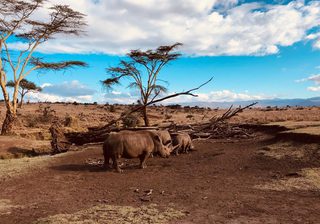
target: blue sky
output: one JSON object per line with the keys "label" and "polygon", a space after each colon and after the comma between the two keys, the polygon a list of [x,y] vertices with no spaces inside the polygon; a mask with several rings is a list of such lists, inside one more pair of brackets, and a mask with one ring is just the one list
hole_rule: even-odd
{"label": "blue sky", "polygon": [[[107,78],[105,68],[117,65],[120,59],[125,59],[124,54],[131,49],[151,49],[163,44],[172,44],[178,41],[185,44],[178,50],[183,54],[181,58],[165,67],[159,77],[169,82],[169,93],[190,89],[202,83],[213,76],[214,80],[199,91],[199,98],[180,97],[171,102],[202,101],[220,101],[251,100],[277,98],[305,98],[320,96],[320,1],[306,1],[270,0],[266,1],[208,0],[179,0],[175,1],[163,0],[145,0],[141,1],[127,0],[114,1],[110,0],[91,1],[87,0],[74,1],[52,0],[53,3],[64,2],[87,15],[88,24],[86,37],[61,37],[47,43],[39,48],[37,55],[50,61],[81,60],[90,64],[87,68],[75,69],[64,72],[33,73],[26,78],[44,87],[44,92],[40,94],[32,94],[28,97],[32,100],[65,101],[87,101],[131,103],[138,99],[134,92],[126,88],[126,83],[108,92],[102,87],[99,81]],[[11,41],[10,46],[13,50],[23,49],[23,43]]]}

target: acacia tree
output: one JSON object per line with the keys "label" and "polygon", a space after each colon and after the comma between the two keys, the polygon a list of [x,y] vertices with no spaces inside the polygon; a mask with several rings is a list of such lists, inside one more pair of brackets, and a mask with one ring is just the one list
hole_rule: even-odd
{"label": "acacia tree", "polygon": [[167,91],[166,87],[159,84],[160,78],[159,80],[158,76],[161,70],[165,65],[171,61],[175,60],[182,54],[173,52],[178,46],[183,45],[180,43],[176,43],[169,46],[161,46],[154,50],[140,51],[142,50],[132,50],[126,55],[130,58],[127,60],[121,60],[119,66],[107,68],[107,72],[110,77],[102,82],[105,87],[110,88],[114,85],[120,83],[120,79],[125,78],[129,78],[131,82],[128,86],[130,88],[134,88],[138,90],[140,94],[140,100],[138,101],[142,106],[143,115],[145,126],[149,126],[149,121],[147,113],[147,109],[148,103],[154,100],[162,93]]}
{"label": "acacia tree", "polygon": [[[19,84],[19,87],[18,91],[20,95],[20,99],[18,107],[21,108],[22,108],[23,100],[24,97],[27,93],[32,92],[41,92],[42,90],[42,88],[34,83],[26,79],[22,79]],[[15,86],[15,82],[11,80],[5,85],[9,87],[13,87]]]}
{"label": "acacia tree", "polygon": [[[85,25],[83,14],[72,9],[66,5],[55,5],[49,8],[48,18],[42,18],[42,20],[32,19],[35,18],[40,9],[45,8],[44,4],[45,0],[0,0],[0,48],[1,52],[0,65],[0,84],[3,95],[6,108],[6,116],[2,126],[1,134],[5,134],[10,133],[17,116],[17,99],[21,81],[31,73],[37,70],[60,70],[76,66],[86,66],[85,62],[77,61],[64,61],[55,63],[51,62],[46,62],[41,58],[35,57],[34,53],[39,46],[44,43],[53,38],[58,34],[75,35],[79,35]],[[17,51],[10,50],[10,44],[17,40],[23,43],[25,47],[24,49]],[[13,95],[10,97],[7,89],[8,85],[8,76],[12,76]]]}

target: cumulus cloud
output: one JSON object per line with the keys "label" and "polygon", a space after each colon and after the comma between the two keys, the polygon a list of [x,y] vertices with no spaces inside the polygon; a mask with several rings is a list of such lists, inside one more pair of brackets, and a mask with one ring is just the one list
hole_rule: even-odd
{"label": "cumulus cloud", "polygon": [[310,81],[308,82],[313,82],[315,86],[308,87],[307,90],[315,92],[320,91],[320,74],[315,74],[317,75],[312,75],[307,78],[302,79],[298,80],[295,81],[298,82],[305,82]]}
{"label": "cumulus cloud", "polygon": [[136,103],[139,98],[139,96],[137,93],[133,92],[124,92],[116,91],[113,91],[103,94],[100,101],[105,102],[111,103],[128,104]]}
{"label": "cumulus cloud", "polygon": [[[63,0],[51,0],[52,4],[69,4],[73,8],[86,14],[88,22],[87,33],[84,37],[61,37],[53,40],[41,46],[38,50],[45,53],[92,53],[123,54],[132,49],[140,48],[144,49],[153,48],[163,44],[170,44],[181,41],[184,45],[181,50],[186,54],[193,55],[264,55],[279,53],[279,46],[288,46],[303,40],[313,41],[314,48],[320,48],[320,35],[310,32],[320,24],[320,2],[316,0],[308,1],[295,0],[285,4],[267,4],[260,2],[245,3],[237,0],[143,0],[79,0],[75,1]],[[22,49],[23,43],[11,43],[10,48]],[[41,16],[46,14],[42,11]]]}
{"label": "cumulus cloud", "polygon": [[43,91],[42,89],[42,93],[50,94],[59,96],[68,97],[76,97],[83,96],[92,95],[96,92],[83,84],[81,84],[78,80],[74,80],[70,82],[64,82],[60,84],[47,84],[42,85]]}
{"label": "cumulus cloud", "polygon": [[316,92],[320,91],[320,86],[313,86],[311,87],[306,88],[310,91],[315,92]]}
{"label": "cumulus cloud", "polygon": [[[270,96],[254,94],[249,94],[248,92],[238,93],[228,90],[222,90],[220,91],[213,91],[209,93],[197,93],[198,97],[194,97],[186,95],[182,95],[175,98],[168,99],[163,103],[175,103],[196,102],[231,102],[235,101],[258,100],[275,98]],[[126,104],[135,103],[139,99],[138,95],[130,93],[112,92],[104,95],[104,101],[111,103],[121,103]],[[172,92],[168,95],[173,94]]]}
{"label": "cumulus cloud", "polygon": [[55,102],[60,101],[71,102],[75,101],[80,102],[91,102],[93,98],[95,91],[93,90],[81,83],[77,80],[74,80],[70,82],[64,82],[60,84],[57,84],[45,83],[39,86],[43,87],[42,88],[42,92],[39,92],[35,93],[31,92],[28,94],[28,98],[32,101],[40,101]]}
{"label": "cumulus cloud", "polygon": [[197,93],[198,97],[186,96],[182,95],[176,98],[169,99],[169,100],[165,102],[171,103],[175,103],[194,102],[229,102],[240,101],[255,100],[270,99],[275,97],[271,96],[255,94],[250,94],[247,92],[239,93],[229,90],[221,90],[219,91],[214,91],[207,93]]}

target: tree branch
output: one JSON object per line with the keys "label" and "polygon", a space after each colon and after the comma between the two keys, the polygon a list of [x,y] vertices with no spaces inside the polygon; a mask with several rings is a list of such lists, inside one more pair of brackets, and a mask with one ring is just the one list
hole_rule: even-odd
{"label": "tree branch", "polygon": [[133,113],[141,110],[146,106],[148,106],[165,100],[176,97],[180,95],[190,95],[194,97],[196,97],[198,96],[192,93],[192,92],[199,89],[207,84],[213,80],[213,77],[209,79],[209,80],[197,87],[189,90],[177,93],[155,100],[153,100],[144,105],[140,106],[138,106],[130,111],[122,115],[118,118],[114,120],[113,120],[101,128],[99,128],[99,130],[106,129],[114,124],[119,121]]}

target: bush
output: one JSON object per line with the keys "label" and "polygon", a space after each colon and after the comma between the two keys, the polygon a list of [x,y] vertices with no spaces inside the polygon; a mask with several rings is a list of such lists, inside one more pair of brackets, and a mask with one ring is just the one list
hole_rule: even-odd
{"label": "bush", "polygon": [[64,124],[67,127],[73,128],[77,128],[79,127],[79,123],[77,118],[68,114],[66,114]]}
{"label": "bush", "polygon": [[141,125],[142,121],[142,119],[139,113],[134,113],[128,116],[123,118],[122,121],[124,127],[136,127],[140,125]]}
{"label": "bush", "polygon": [[109,111],[113,113],[116,112],[116,108],[115,105],[110,105]]}

